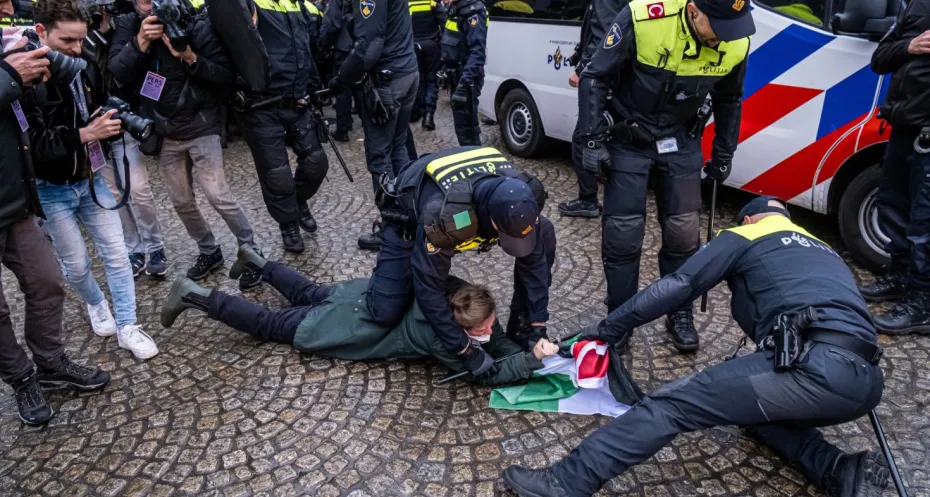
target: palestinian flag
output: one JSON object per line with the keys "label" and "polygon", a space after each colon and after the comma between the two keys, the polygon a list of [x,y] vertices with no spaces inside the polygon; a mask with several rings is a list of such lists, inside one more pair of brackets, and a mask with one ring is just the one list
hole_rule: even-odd
{"label": "palestinian flag", "polygon": [[544,412],[558,412],[587,415],[601,414],[615,417],[623,414],[642,397],[642,392],[635,386],[617,352],[601,341],[579,341],[577,336],[561,346],[570,350],[571,357],[557,355],[543,360],[544,368],[536,371],[525,385],[500,388],[491,391],[489,406],[496,409],[525,410]]}

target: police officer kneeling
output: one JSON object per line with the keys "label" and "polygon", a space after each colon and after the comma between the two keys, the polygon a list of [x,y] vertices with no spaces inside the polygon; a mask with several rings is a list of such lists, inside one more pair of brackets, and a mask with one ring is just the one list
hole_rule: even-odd
{"label": "police officer kneeling", "polygon": [[[734,317],[749,339],[760,345],[758,352],[734,358],[660,387],[622,416],[596,431],[568,456],[547,469],[534,471],[514,466],[505,471],[504,480],[523,497],[590,496],[608,480],[651,457],[681,433],[723,425],[743,425],[777,453],[798,465],[809,480],[823,488],[830,497],[880,496],[889,474],[881,455],[871,452],[847,454],[825,441],[816,427],[846,423],[865,415],[881,401],[884,374],[877,364],[881,353],[868,309],[846,264],[831,248],[791,222],[783,203],[772,197],[759,197],[748,204],[740,213],[741,226],[725,230],[673,273],[658,280],[583,333],[585,338],[600,338],[614,345],[637,328],[680,306],[726,280],[731,291]],[[780,337],[797,337],[796,346],[784,346]]]}
{"label": "police officer kneeling", "polygon": [[[621,10],[607,30],[599,48],[581,74],[579,86],[579,114],[584,168],[599,176],[607,166],[603,216],[603,257],[607,283],[608,313],[637,293],[646,212],[646,192],[652,168],[658,173],[656,193],[663,244],[658,257],[661,277],[675,271],[700,245],[700,225],[702,153],[700,135],[705,119],[700,111],[709,92],[712,97],[716,134],[707,175],[720,182],[726,181],[738,140],[742,92],[750,35],[756,32],[747,3],[742,0],[670,0],[663,2],[635,0]],[[682,302],[682,308],[671,310],[666,326],[676,347],[684,352],[698,349],[698,339],[693,325],[692,302]]]}

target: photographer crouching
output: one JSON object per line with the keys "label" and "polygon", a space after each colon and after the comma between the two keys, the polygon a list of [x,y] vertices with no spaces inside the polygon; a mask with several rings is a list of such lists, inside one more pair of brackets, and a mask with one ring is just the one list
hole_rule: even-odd
{"label": "photographer crouching", "polygon": [[[93,332],[102,337],[116,335],[119,346],[129,350],[139,359],[148,359],[159,353],[155,343],[137,324],[134,282],[118,214],[101,206],[114,206],[116,202],[102,175],[96,173],[106,166],[107,141],[121,133],[124,124],[115,117],[120,110],[100,108],[108,104],[99,72],[82,48],[88,25],[87,11],[75,0],[39,0],[35,10],[35,32],[26,30],[27,48],[48,47],[50,79],[37,86],[34,100],[27,107],[28,130],[36,170],[38,195],[47,218],[45,227],[58,254],[66,278],[87,305]],[[115,311],[115,321],[103,293],[91,271],[91,263],[78,221],[83,225],[92,239],[103,264]]]}
{"label": "photographer crouching", "polygon": [[[197,242],[200,254],[186,276],[193,280],[201,280],[223,266],[223,255],[210,227],[196,204],[192,181],[194,170],[209,203],[219,213],[240,244],[255,246],[253,230],[244,210],[233,196],[225,177],[220,136],[223,99],[229,94],[234,77],[230,60],[221,42],[214,32],[205,11],[197,14],[185,0],[135,0],[136,13],[118,17],[110,50],[109,67],[117,86],[139,96],[139,114],[154,121],[156,132],[141,144],[142,153],[155,156],[172,203],[189,234]],[[239,288],[244,290],[261,285],[260,271],[246,271],[239,279]]]}

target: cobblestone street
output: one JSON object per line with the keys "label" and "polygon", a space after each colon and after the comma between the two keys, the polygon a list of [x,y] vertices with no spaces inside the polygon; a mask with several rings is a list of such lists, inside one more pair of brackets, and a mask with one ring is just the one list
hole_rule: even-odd
{"label": "cobblestone street", "polygon": [[[186,273],[198,252],[173,210],[155,166],[150,166],[170,263],[168,281],[144,276],[136,280],[139,318],[162,352],[144,363],[118,347],[115,337],[104,339],[93,334],[83,302],[69,287],[65,315],[68,354],[79,362],[98,365],[112,373],[112,380],[102,393],[51,392],[50,399],[57,415],[47,427],[31,428],[20,423],[10,387],[0,386],[0,496],[267,496],[374,497],[408,495],[446,497],[508,495],[499,476],[512,463],[541,467],[559,459],[609,418],[488,409],[489,389],[460,382],[435,385],[448,371],[432,361],[341,361],[300,354],[285,345],[260,342],[190,311],[170,329],[161,329],[157,313],[173,279]],[[225,157],[227,178],[249,217],[267,258],[284,261],[311,278],[326,283],[370,275],[376,255],[357,249],[356,237],[370,228],[376,211],[363,153],[358,117],[355,129],[341,151],[357,179],[350,185],[327,145],[331,174],[310,205],[321,229],[304,237],[308,251],[297,256],[283,253],[279,230],[266,211],[249,151],[240,139],[231,143]],[[608,483],[598,496],[822,496],[799,472],[732,426],[681,436],[647,462]],[[564,143],[543,158],[515,162],[540,177],[551,193],[545,211],[555,224],[559,244],[550,301],[550,334],[567,334],[603,317],[605,284],[600,259],[600,221],[559,217],[557,204],[578,194]],[[912,497],[930,497],[930,337],[882,338],[886,391],[878,412]],[[702,349],[694,355],[677,354],[659,321],[638,329],[631,342],[631,371],[645,391],[719,362],[735,348],[742,334],[730,314],[728,291],[723,284],[711,291],[707,313],[695,313]],[[498,249],[486,254],[469,253],[456,258],[454,272],[473,282],[490,286],[501,304],[510,302],[512,259]],[[226,267],[202,283],[238,295],[237,283],[225,275],[235,256],[236,240],[201,195],[201,206],[226,255]],[[823,431],[846,451],[879,449],[867,418]],[[447,97],[442,95],[436,133],[414,128],[420,154],[456,145]],[[641,286],[658,277],[657,256],[661,240],[652,197],[644,247]],[[795,220],[842,251],[833,220],[795,210]],[[3,283],[20,340],[24,305],[15,277],[4,270]],[[717,218],[728,227],[746,195],[724,191]],[[284,305],[284,299],[266,285],[247,293],[249,299],[274,308]],[[489,144],[505,152],[496,126],[481,126]],[[95,275],[107,293],[101,263],[95,258]],[[871,278],[867,271],[854,268],[859,278]]]}

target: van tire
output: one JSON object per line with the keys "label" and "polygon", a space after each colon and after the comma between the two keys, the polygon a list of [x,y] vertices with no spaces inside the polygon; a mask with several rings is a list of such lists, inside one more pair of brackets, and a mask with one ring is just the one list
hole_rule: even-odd
{"label": "van tire", "polygon": [[545,134],[540,116],[536,105],[531,95],[522,88],[514,88],[505,94],[497,111],[497,117],[503,141],[510,152],[516,156],[525,158],[534,156],[542,152],[546,143]]}
{"label": "van tire", "polygon": [[890,258],[883,248],[885,237],[877,225],[877,212],[876,197],[882,171],[878,165],[873,165],[862,171],[851,181],[842,194],[838,208],[838,222],[840,234],[854,260],[872,272],[880,273],[890,264]]}

